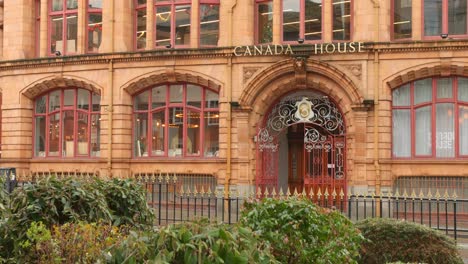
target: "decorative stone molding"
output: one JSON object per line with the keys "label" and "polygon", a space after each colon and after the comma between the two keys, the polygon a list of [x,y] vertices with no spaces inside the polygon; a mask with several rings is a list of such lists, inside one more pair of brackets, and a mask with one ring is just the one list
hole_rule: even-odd
{"label": "decorative stone molding", "polygon": [[261,67],[243,67],[243,81],[244,85],[259,69],[261,69]]}
{"label": "decorative stone molding", "polygon": [[56,78],[45,80],[30,87],[26,89],[23,93],[27,98],[33,99],[37,96],[51,89],[58,88],[73,87],[82,88],[90,91],[94,93],[100,94],[100,90],[93,85],[82,80],[78,80],[73,78],[66,78],[56,77]]}
{"label": "decorative stone molding", "polygon": [[361,80],[362,74],[362,65],[360,64],[340,64],[340,66],[344,67],[346,69],[359,80]]}
{"label": "decorative stone molding", "polygon": [[295,77],[297,88],[301,89],[305,89],[307,81],[306,82],[307,77],[307,73],[306,69],[307,59],[306,57],[297,57],[293,59],[293,64],[295,75]]}

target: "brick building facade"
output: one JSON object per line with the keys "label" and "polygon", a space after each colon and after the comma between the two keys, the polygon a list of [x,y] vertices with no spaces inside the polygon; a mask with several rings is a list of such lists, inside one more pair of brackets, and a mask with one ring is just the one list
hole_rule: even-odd
{"label": "brick building facade", "polygon": [[402,179],[426,179],[425,187],[440,183],[463,189],[468,170],[468,44],[466,1],[395,0],[303,1],[275,0],[184,0],[178,1],[124,0],[120,1],[100,0],[8,0],[1,2],[0,55],[1,121],[1,167],[17,167],[19,174],[44,171],[65,172],[77,170],[115,177],[129,177],[141,173],[174,173],[182,175],[212,175],[219,186],[317,187],[374,191],[388,190]]}

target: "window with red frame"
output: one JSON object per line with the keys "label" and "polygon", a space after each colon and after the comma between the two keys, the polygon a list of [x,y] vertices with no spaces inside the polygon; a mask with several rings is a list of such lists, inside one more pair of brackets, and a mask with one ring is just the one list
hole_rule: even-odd
{"label": "window with red frame", "polygon": [[412,36],[412,0],[393,0],[393,39],[410,39]]}
{"label": "window with red frame", "polygon": [[399,158],[468,158],[468,78],[456,77],[448,78],[428,78],[411,82],[393,90],[393,156]]}
{"label": "window with red frame", "polygon": [[98,52],[102,41],[102,0],[88,0],[87,11],[87,19],[88,23],[87,30],[87,52]]}
{"label": "window with red frame", "polygon": [[271,43],[273,40],[273,0],[256,0],[256,42],[260,44],[267,43]]}
{"label": "window with red frame", "polygon": [[217,157],[219,148],[219,118],[218,93],[207,88],[192,84],[167,84],[148,89],[134,96],[134,106],[133,116],[134,157]]}
{"label": "window with red frame", "polygon": [[199,39],[200,46],[217,46],[219,38],[219,16],[220,12],[219,5],[219,0],[201,0],[199,7],[199,16],[200,24],[199,35],[200,41]]}
{"label": "window with red frame", "polygon": [[424,10],[424,36],[439,36],[442,34],[447,34],[453,36],[464,36],[468,35],[467,28],[467,0],[423,0]]}
{"label": "window with red frame", "polygon": [[100,95],[96,94],[84,89],[76,88],[66,88],[68,89],[53,90],[36,98],[34,104],[34,130],[33,134],[34,154],[35,157],[100,157]]}
{"label": "window with red frame", "polygon": [[191,0],[155,0],[155,6],[156,38],[155,47],[170,47],[183,46],[187,47],[190,45],[191,15]]}
{"label": "window with red frame", "polygon": [[147,12],[146,5],[147,1],[145,0],[135,0],[135,5],[136,7],[135,12],[136,24],[135,22],[136,28],[136,33],[135,37],[136,43],[136,48],[137,50],[141,50],[146,48],[147,33],[146,24]]}
{"label": "window with red frame", "polygon": [[49,24],[50,28],[49,33],[50,54],[54,54],[59,51],[61,55],[76,53],[78,43],[77,38],[78,6],[78,0],[53,0],[49,2]]}
{"label": "window with red frame", "polygon": [[284,42],[289,42],[293,41],[295,42],[299,39],[303,39],[307,41],[322,40],[322,0],[282,0],[282,37]]}
{"label": "window with red frame", "polygon": [[333,40],[350,40],[351,34],[351,0],[333,0],[332,4],[333,8]]}

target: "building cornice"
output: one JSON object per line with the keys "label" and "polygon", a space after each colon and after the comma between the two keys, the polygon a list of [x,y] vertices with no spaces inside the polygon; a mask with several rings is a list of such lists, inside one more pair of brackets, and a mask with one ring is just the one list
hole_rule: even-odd
{"label": "building cornice", "polygon": [[[103,64],[107,63],[111,60],[116,64],[121,63],[142,62],[149,61],[172,60],[206,59],[235,57],[233,53],[234,47],[219,47],[215,48],[187,49],[158,49],[147,51],[93,54],[25,59],[18,60],[0,61],[0,71],[4,71],[18,69],[23,69],[43,67],[51,67],[71,65],[80,65]],[[459,40],[450,39],[438,41],[415,41],[393,42],[364,42],[364,47],[363,52],[356,55],[362,54],[379,52],[380,53],[407,53],[422,52],[449,51],[468,50],[468,39]],[[339,52],[317,55],[312,55],[314,44],[291,45],[294,52],[294,56],[300,55],[317,57],[324,56],[340,56],[347,55]],[[243,59],[247,59],[251,57],[284,57],[288,55],[256,55],[258,56],[240,57]]]}

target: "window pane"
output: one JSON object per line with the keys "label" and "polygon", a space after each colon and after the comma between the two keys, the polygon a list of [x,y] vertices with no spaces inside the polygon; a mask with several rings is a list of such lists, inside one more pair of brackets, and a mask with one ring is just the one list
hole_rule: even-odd
{"label": "window pane", "polygon": [[35,126],[34,131],[35,135],[34,142],[35,148],[34,146],[35,151],[34,155],[37,157],[45,157],[45,147],[46,133],[46,129],[45,116],[39,116],[35,118]]}
{"label": "window pane", "polygon": [[63,16],[52,16],[51,19],[51,47],[50,52],[53,53],[57,51],[63,52]]}
{"label": "window pane", "polygon": [[102,36],[102,14],[94,13],[93,14],[89,14],[88,27],[88,51],[91,52],[99,52],[100,44],[101,46]]}
{"label": "window pane", "polygon": [[165,140],[165,111],[161,111],[153,113],[152,127],[153,125],[152,132],[152,155],[164,155],[165,153],[165,146],[164,148]]}
{"label": "window pane", "polygon": [[92,114],[91,127],[91,156],[94,157],[99,157],[100,155],[100,119],[101,119],[99,114],[94,114],[93,116]]}
{"label": "window pane", "polygon": [[168,86],[164,85],[152,89],[152,109],[165,106],[166,104],[166,95],[167,87]]}
{"label": "window pane", "polygon": [[219,149],[219,112],[205,112],[205,117],[204,146],[204,157],[218,157]]}
{"label": "window pane", "polygon": [[58,113],[51,115],[49,117],[49,144],[48,155],[51,156],[59,156],[60,128],[60,115],[61,114]]}
{"label": "window pane", "polygon": [[273,30],[273,4],[270,0],[270,2],[264,3],[259,3],[258,6],[258,12],[257,16],[258,20],[258,26],[257,30],[258,34],[258,43],[271,43],[272,41],[273,33],[272,28]]}
{"label": "window pane", "polygon": [[170,88],[170,103],[182,103],[183,95],[183,85],[171,85]]}
{"label": "window pane", "polygon": [[460,155],[468,155],[468,106],[460,106],[459,109],[459,130],[460,128],[459,135],[459,145]]}
{"label": "window pane", "polygon": [[148,90],[135,96],[134,103],[134,109],[137,110],[148,110],[148,106],[149,102],[148,103],[149,96],[149,92]]}
{"label": "window pane", "polygon": [[142,9],[137,11],[137,30],[136,35],[137,45],[137,49],[142,49],[146,48],[146,40],[147,36],[146,27],[146,8]]}
{"label": "window pane", "polygon": [[393,106],[409,106],[410,104],[410,83],[399,88],[393,90],[392,94],[393,98]]}
{"label": "window pane", "polygon": [[398,39],[411,38],[412,34],[412,0],[394,0],[394,26],[393,24],[394,30],[394,39]]}
{"label": "window pane", "polygon": [[218,108],[219,104],[219,98],[218,94],[210,90],[206,89],[205,96],[205,102],[206,100],[205,108]]}
{"label": "window pane", "polygon": [[35,106],[35,113],[46,113],[46,100],[47,96],[45,95],[36,99]]}
{"label": "window pane", "polygon": [[442,79],[437,79],[437,98],[453,98],[452,87],[452,79],[448,78],[444,78]]}
{"label": "window pane", "polygon": [[52,3],[52,11],[62,11],[63,9],[63,0],[53,0]]}
{"label": "window pane", "polygon": [[218,44],[219,32],[219,5],[200,5],[200,45],[208,45],[215,46]]}
{"label": "window pane", "polygon": [[186,148],[186,153],[189,155],[199,155],[200,153],[200,113],[196,111],[187,111],[187,127]]}
{"label": "window pane", "polygon": [[69,89],[64,91],[64,107],[73,107],[75,104],[75,90],[71,90]]}
{"label": "window pane", "polygon": [[176,22],[175,43],[177,45],[189,45],[190,43],[190,20],[191,6],[189,5],[185,5],[183,6],[176,6],[175,9]]}
{"label": "window pane", "polygon": [[62,135],[62,139],[63,145],[62,147],[63,157],[73,157],[74,155],[74,123],[75,125],[74,118],[74,111],[65,111],[63,112]]}
{"label": "window pane", "polygon": [[393,110],[393,155],[396,157],[411,157],[411,125],[410,110]]}
{"label": "window pane", "polygon": [[304,36],[306,40],[320,40],[322,36],[321,32],[322,32],[322,0],[306,0],[305,3],[305,36]]}
{"label": "window pane", "polygon": [[102,9],[102,0],[89,0],[89,8],[98,9]]}
{"label": "window pane", "polygon": [[188,84],[187,87],[187,105],[193,106],[194,107],[201,108],[202,95],[202,91],[201,87],[194,85]]}
{"label": "window pane", "polygon": [[89,91],[82,89],[78,89],[78,108],[81,109],[89,110],[89,95],[90,95]]}
{"label": "window pane", "polygon": [[300,1],[294,0],[284,0],[283,3],[283,41],[296,41],[300,36]]}
{"label": "window pane", "polygon": [[439,36],[442,32],[442,0],[424,0],[424,32],[426,36]]}
{"label": "window pane", "polygon": [[432,155],[432,141],[431,130],[432,126],[431,113],[432,106],[426,106],[416,109],[415,114],[415,133],[416,155]]}
{"label": "window pane", "polygon": [[134,128],[135,134],[135,150],[134,155],[137,157],[144,157],[148,156],[147,147],[147,139],[148,119],[148,115],[149,114],[146,113],[142,114],[137,114],[136,113],[134,122],[135,130]]}
{"label": "window pane", "polygon": [[67,38],[67,46],[66,44],[67,53],[76,53],[77,49],[77,17],[76,13],[71,15],[67,15],[67,34],[66,32]]}
{"label": "window pane", "polygon": [[138,0],[138,5],[142,5],[146,4],[146,0]]}
{"label": "window pane", "polygon": [[92,111],[97,112],[101,111],[100,110],[100,104],[101,96],[98,94],[93,93],[92,96],[92,104],[93,108]]}
{"label": "window pane", "polygon": [[448,2],[448,27],[450,35],[460,35],[467,34],[467,0],[458,0],[454,1],[450,0]]}
{"label": "window pane", "polygon": [[50,112],[61,109],[60,108],[61,90],[57,90],[52,92],[49,95],[49,112]]}
{"label": "window pane", "polygon": [[350,0],[333,0],[333,40],[350,40],[350,27],[351,9]]}
{"label": "window pane", "polygon": [[437,104],[436,107],[436,157],[454,157],[455,153],[454,140],[454,111],[453,104],[449,103],[442,104]]}
{"label": "window pane", "polygon": [[415,94],[414,103],[417,104],[427,102],[431,102],[432,100],[432,79],[422,79],[424,80],[415,81],[414,84]]}
{"label": "window pane", "polygon": [[468,102],[468,78],[458,78],[458,100],[463,101],[464,101]]}
{"label": "window pane", "polygon": [[77,113],[78,119],[78,125],[77,129],[78,135],[78,155],[88,155],[88,151],[89,137],[88,139],[89,134],[88,123],[88,119],[89,115],[86,113],[79,112]]}
{"label": "window pane", "polygon": [[78,5],[78,0],[67,0],[67,8],[68,10],[72,10],[77,9]]}
{"label": "window pane", "polygon": [[171,44],[171,8],[166,6],[162,6],[164,7],[157,7],[156,10],[156,46],[165,46]]}
{"label": "window pane", "polygon": [[183,128],[184,130],[183,121],[183,108],[177,107],[179,108],[170,108],[169,117],[169,138],[170,142],[169,147],[169,153],[168,153],[170,157],[178,156],[182,156],[183,142]]}

